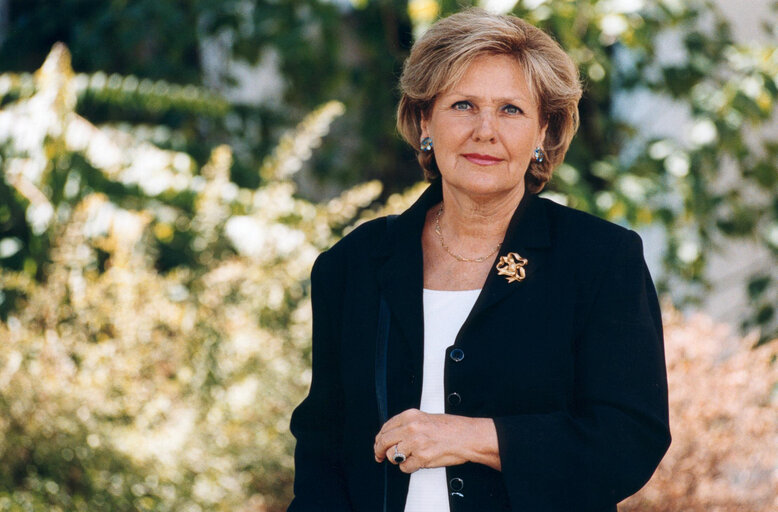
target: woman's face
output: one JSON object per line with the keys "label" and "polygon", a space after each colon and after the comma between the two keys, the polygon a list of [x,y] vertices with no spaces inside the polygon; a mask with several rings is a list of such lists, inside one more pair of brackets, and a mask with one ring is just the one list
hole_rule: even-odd
{"label": "woman's face", "polygon": [[536,147],[542,147],[546,129],[540,122],[537,103],[531,94],[520,65],[512,58],[504,55],[486,55],[477,58],[470,64],[462,78],[453,88],[438,95],[431,112],[421,123],[422,137],[433,138],[435,160],[441,174],[444,186],[452,187],[471,196],[491,196],[508,193],[522,196],[524,191],[524,177]]}

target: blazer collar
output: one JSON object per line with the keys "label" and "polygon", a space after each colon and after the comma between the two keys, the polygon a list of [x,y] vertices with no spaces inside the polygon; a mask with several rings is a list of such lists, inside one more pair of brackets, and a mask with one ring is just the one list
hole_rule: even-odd
{"label": "blazer collar", "polygon": [[[377,245],[373,255],[377,260],[379,286],[386,299],[392,313],[392,321],[398,324],[410,343],[414,366],[420,370],[423,363],[423,259],[421,243],[422,232],[428,210],[442,200],[442,189],[439,180],[432,183],[412,206],[396,218],[388,235]],[[551,245],[548,220],[545,202],[532,194],[526,192],[510,220],[503,243],[494,261],[481,293],[466,323],[502,299],[527,287],[547,258],[547,250]],[[495,267],[500,257],[514,252],[527,259],[525,281],[509,283],[505,276],[499,276]]]}
{"label": "blazer collar", "polygon": [[421,368],[423,343],[423,260],[421,239],[427,211],[442,200],[442,192],[439,181],[429,186],[411,207],[396,218],[386,237],[376,247],[373,257],[378,260],[378,280],[381,291],[386,299],[392,313],[392,322],[398,324],[410,343],[414,362]]}
{"label": "blazer collar", "polygon": [[[505,238],[488,274],[481,293],[469,316],[468,321],[496,303],[513,293],[519,293],[533,282],[540,268],[545,262],[547,258],[547,250],[551,245],[549,226],[545,202],[533,194],[525,193],[514,213],[507,229]],[[526,276],[524,280],[520,281],[509,282],[507,277],[499,274],[496,267],[501,257],[511,253],[515,253],[528,261],[524,267]]]}

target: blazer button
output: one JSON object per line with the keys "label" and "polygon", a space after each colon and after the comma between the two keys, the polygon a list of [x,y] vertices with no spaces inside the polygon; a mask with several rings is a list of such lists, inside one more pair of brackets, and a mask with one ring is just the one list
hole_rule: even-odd
{"label": "blazer button", "polygon": [[465,355],[463,350],[458,348],[454,348],[450,353],[449,356],[451,360],[455,362],[459,362],[463,360]]}
{"label": "blazer button", "polygon": [[458,393],[454,392],[451,392],[447,397],[448,403],[453,406],[459,405],[462,401],[461,397]]}
{"label": "blazer button", "polygon": [[449,481],[449,485],[451,492],[451,496],[464,497],[461,491],[462,491],[464,487],[464,483],[462,479],[457,477],[458,478],[453,478]]}

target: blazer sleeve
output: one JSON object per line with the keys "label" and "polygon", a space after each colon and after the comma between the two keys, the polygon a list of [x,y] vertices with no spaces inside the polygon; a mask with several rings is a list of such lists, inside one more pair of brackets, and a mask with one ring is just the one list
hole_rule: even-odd
{"label": "blazer sleeve", "polygon": [[611,263],[602,270],[588,306],[584,306],[583,324],[575,343],[575,405],[570,412],[520,415],[495,418],[503,476],[512,503],[519,509],[531,511],[595,511],[610,507],[639,490],[650,478],[670,444],[666,375],[661,317],[657,296],[643,257],[641,240],[637,234],[629,231],[613,254]]}
{"label": "blazer sleeve", "polygon": [[340,380],[339,341],[340,307],[343,289],[342,265],[337,265],[331,250],[320,255],[314,264],[311,276],[311,289],[313,320],[312,359],[312,379],[309,394],[292,414],[290,429],[296,439],[295,462],[294,498],[289,507],[288,512],[339,511],[351,510],[345,487],[340,457],[342,440],[343,396]]}

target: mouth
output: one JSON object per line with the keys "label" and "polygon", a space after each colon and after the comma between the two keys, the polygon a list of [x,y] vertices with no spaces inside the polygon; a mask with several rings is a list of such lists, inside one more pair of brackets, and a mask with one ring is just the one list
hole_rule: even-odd
{"label": "mouth", "polygon": [[462,156],[469,161],[475,164],[480,165],[493,165],[502,161],[503,159],[489,155],[473,153],[463,154]]}

